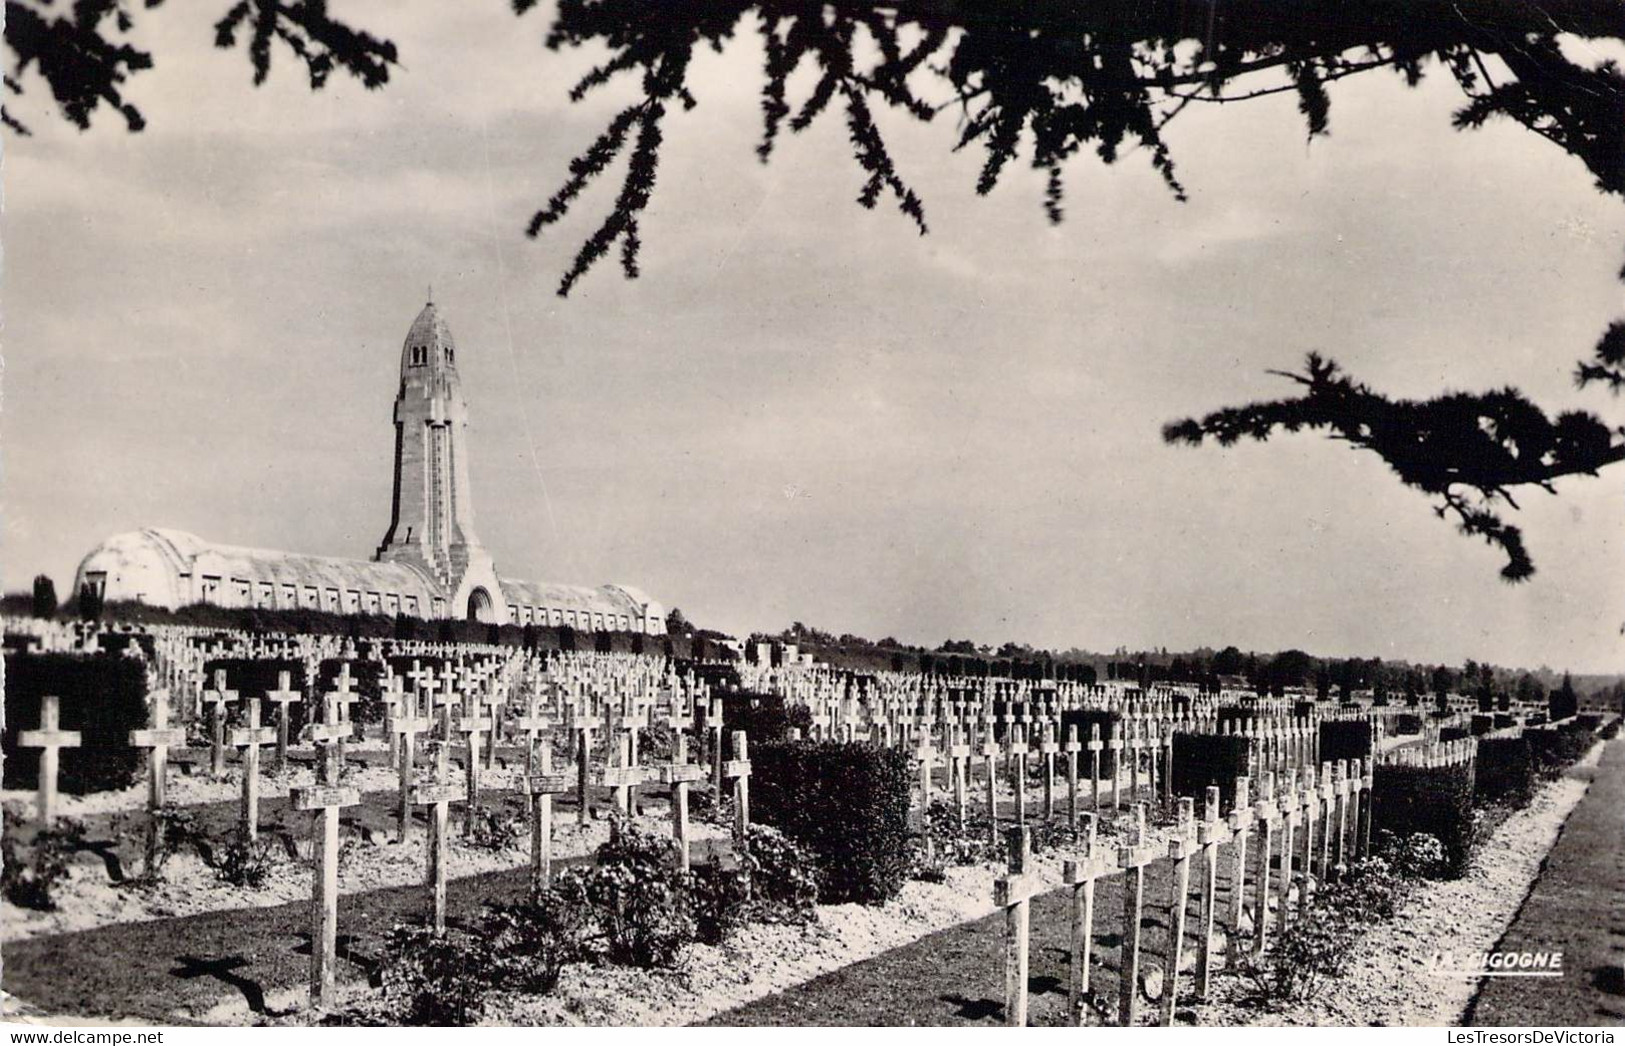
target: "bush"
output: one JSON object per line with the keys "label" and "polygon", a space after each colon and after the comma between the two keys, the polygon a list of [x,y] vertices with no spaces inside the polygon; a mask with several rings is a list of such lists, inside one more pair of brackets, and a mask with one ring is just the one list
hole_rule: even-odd
{"label": "bush", "polygon": [[211,864],[219,880],[235,887],[257,889],[263,887],[276,863],[273,842],[268,836],[251,840],[238,828],[232,834],[226,845],[215,850]]}
{"label": "bush", "polygon": [[137,659],[112,655],[6,654],[4,680],[3,787],[32,790],[38,787],[39,750],[18,748],[18,733],[38,725],[43,694],[59,696],[61,729],[81,731],[81,747],[61,749],[58,786],[67,795],[126,788],[135,781],[140,765],[140,751],[128,745],[129,732],[147,725],[145,665]]}
{"label": "bush", "polygon": [[944,865],[965,866],[999,861],[1003,859],[1002,849],[994,846],[991,840],[991,828],[984,810],[977,808],[967,809],[964,830],[960,829],[955,808],[945,800],[935,800],[927,813],[926,832],[938,862]]}
{"label": "bush", "polygon": [[597,850],[597,866],[591,869],[570,869],[560,877],[549,903],[588,909],[593,920],[585,944],[596,954],[614,963],[642,968],[665,968],[674,965],[683,945],[696,938],[696,926],[687,882],[675,866],[675,850],[671,841],[641,830],[617,817],[611,822],[611,839]]}
{"label": "bush", "polygon": [[1322,993],[1332,981],[1344,974],[1358,938],[1372,924],[1392,918],[1404,893],[1403,881],[1381,859],[1368,859],[1355,863],[1343,879],[1322,886],[1312,898],[1310,911],[1287,926],[1275,939],[1273,946],[1261,957],[1247,949],[1240,949],[1238,971],[1250,986],[1254,999],[1267,1005],[1308,1002]]}
{"label": "bush", "polygon": [[32,590],[31,607],[32,616],[44,619],[54,618],[58,608],[58,599],[53,580],[47,575],[42,574],[35,577]]}
{"label": "bush", "polygon": [[379,961],[378,971],[385,1005],[396,1024],[422,1026],[468,1026],[478,1021],[484,1010],[488,988],[485,940],[476,941],[452,930],[438,935],[431,927],[397,925],[388,933]]}
{"label": "bush", "polygon": [[748,922],[751,889],[744,869],[714,863],[693,868],[690,881],[691,901],[696,927],[696,939],[703,943],[713,945],[719,944]]}
{"label": "bush", "polygon": [[1436,837],[1445,852],[1440,878],[1457,878],[1465,872],[1474,841],[1475,821],[1472,805],[1474,781],[1469,775],[1469,764],[1462,764],[1440,767],[1378,765],[1373,774],[1372,832],[1385,830],[1400,838],[1420,833]]}
{"label": "bush", "polygon": [[83,847],[85,828],[78,820],[64,819],[49,828],[41,828],[34,833],[25,851],[22,839],[12,832],[0,837],[0,893],[17,907],[41,911],[56,911],[55,888],[68,877],[70,856]]}
{"label": "bush", "polygon": [[746,918],[754,922],[797,924],[811,921],[818,896],[817,866],[811,854],[778,830],[764,824],[750,824],[742,867],[747,871],[751,885],[752,904]]}
{"label": "bush", "polygon": [[482,805],[467,809],[465,815],[469,820],[470,831],[466,841],[474,848],[492,853],[500,853],[520,847],[526,839],[528,830],[521,817],[505,803],[492,797],[487,797]]}
{"label": "bush", "polygon": [[902,886],[908,873],[910,844],[908,818],[912,778],[909,759],[899,751],[858,744],[804,741],[753,746],[752,808],[755,819],[777,828],[814,855],[818,871],[819,900],[825,903],[856,902],[876,905],[894,896]]}
{"label": "bush", "polygon": [[1532,759],[1537,774],[1540,778],[1548,780],[1556,778],[1567,768],[1584,756],[1595,739],[1593,733],[1579,724],[1567,723],[1550,729],[1526,730],[1525,736],[1530,742]]}
{"label": "bush", "polygon": [[556,894],[549,893],[536,901],[513,904],[492,904],[480,926],[479,938],[489,950],[488,975],[491,984],[502,989],[530,994],[546,994],[555,988],[565,965],[580,958],[589,916],[584,910],[558,903]]}
{"label": "bush", "polygon": [[1394,876],[1404,879],[1438,879],[1444,877],[1448,869],[1448,856],[1441,840],[1435,836],[1420,832],[1402,836],[1384,830],[1377,833],[1372,843],[1376,858],[1386,864]]}

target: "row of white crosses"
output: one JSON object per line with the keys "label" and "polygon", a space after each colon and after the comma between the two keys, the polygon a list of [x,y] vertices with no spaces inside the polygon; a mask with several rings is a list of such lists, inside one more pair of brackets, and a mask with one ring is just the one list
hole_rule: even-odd
{"label": "row of white crosses", "polygon": [[[1304,767],[1277,792],[1274,773],[1264,773],[1258,799],[1253,802],[1247,777],[1236,779],[1233,813],[1221,820],[1218,786],[1206,788],[1200,821],[1192,798],[1179,799],[1176,823],[1165,852],[1147,842],[1144,804],[1135,803],[1126,838],[1114,855],[1102,851],[1096,844],[1097,815],[1081,815],[1081,857],[1063,863],[1064,882],[1071,893],[1071,935],[1068,1011],[1073,1024],[1081,1022],[1089,991],[1095,916],[1095,887],[1100,878],[1123,875],[1123,910],[1117,1022],[1133,1026],[1138,1014],[1145,868],[1163,858],[1171,861],[1159,1023],[1171,1025],[1178,1002],[1193,861],[1200,875],[1194,994],[1207,998],[1215,965],[1212,945],[1218,913],[1219,848],[1228,843],[1232,853],[1230,925],[1232,948],[1239,948],[1245,925],[1249,838],[1256,828],[1259,844],[1253,856],[1253,950],[1266,949],[1272,923],[1284,929],[1292,919],[1291,890],[1296,887],[1301,918],[1316,883],[1344,873],[1348,846],[1361,854],[1369,849],[1371,777],[1357,763],[1328,765],[1320,775]],[[1008,831],[1009,873],[995,883],[994,902],[1006,912],[1006,1020],[1011,1025],[1026,1024],[1029,903],[1039,888],[1030,871],[1030,829],[1019,826]],[[1280,856],[1281,874],[1272,876],[1271,860]],[[1301,825],[1304,834],[1295,841],[1294,832]]]}

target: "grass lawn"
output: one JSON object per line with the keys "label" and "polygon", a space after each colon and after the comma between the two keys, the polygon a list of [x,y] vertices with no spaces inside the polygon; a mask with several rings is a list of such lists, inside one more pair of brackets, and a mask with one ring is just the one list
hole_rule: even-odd
{"label": "grass lawn", "polygon": [[1563,977],[1486,977],[1466,1014],[1466,1024],[1500,1026],[1592,1026],[1625,1024],[1625,845],[1621,816],[1625,808],[1625,739],[1610,741],[1597,768],[1570,771],[1596,775],[1588,792],[1566,822],[1533,887],[1496,951],[1563,952]]}

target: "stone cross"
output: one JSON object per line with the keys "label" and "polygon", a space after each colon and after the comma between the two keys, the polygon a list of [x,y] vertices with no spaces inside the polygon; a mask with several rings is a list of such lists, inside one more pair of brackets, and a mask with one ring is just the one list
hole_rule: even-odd
{"label": "stone cross", "polygon": [[1295,788],[1297,774],[1290,770],[1283,770],[1281,779],[1282,791],[1278,806],[1281,813],[1280,821],[1282,828],[1278,890],[1277,914],[1281,931],[1285,932],[1290,920],[1290,900],[1294,877],[1293,856],[1296,848],[1294,841],[1295,830],[1302,822],[1302,798]]}
{"label": "stone cross", "polygon": [[[1371,838],[1373,814],[1374,782],[1374,759],[1368,759],[1364,765],[1364,773],[1360,774],[1360,764],[1357,759],[1354,768],[1359,779],[1364,798],[1357,824],[1357,854],[1364,858],[1371,854]],[[1473,759],[1476,760],[1476,739],[1472,751]],[[1474,773],[1470,767],[1468,778],[1473,779]],[[1380,740],[1381,734],[1380,728],[1377,734]]]}
{"label": "stone cross", "polygon": [[1096,879],[1116,869],[1115,864],[1109,864],[1096,845],[1097,813],[1084,814],[1080,830],[1080,840],[1083,845],[1083,860],[1064,862],[1063,869],[1065,882],[1072,890],[1072,914],[1068,1004],[1070,1024],[1081,1025],[1083,1009],[1089,990]]}
{"label": "stone cross", "polygon": [[550,888],[552,875],[551,839],[552,833],[552,799],[554,795],[567,793],[571,787],[570,775],[552,772],[552,750],[544,746],[537,755],[535,772],[525,774],[524,789],[529,804],[531,835],[531,891],[533,899]]}
{"label": "stone cross", "polygon": [[299,692],[291,689],[291,672],[281,671],[278,675],[277,688],[266,693],[265,699],[276,706],[276,742],[274,771],[280,773],[286,768],[290,731],[290,714],[289,705],[300,702],[302,698]]}
{"label": "stone cross", "polygon": [[734,838],[735,845],[742,854],[747,846],[749,819],[749,778],[752,770],[748,755],[746,731],[737,730],[733,732],[733,748],[734,758],[723,764],[724,778],[734,780],[735,815]]}
{"label": "stone cross", "polygon": [[82,732],[62,730],[59,723],[60,699],[55,695],[45,695],[41,697],[38,729],[21,731],[18,737],[18,748],[40,749],[38,772],[37,815],[41,824],[47,826],[54,822],[59,774],[59,754],[61,749],[81,747]]}
{"label": "stone cross", "polygon": [[1111,735],[1105,745],[1113,754],[1112,808],[1114,812],[1120,809],[1121,787],[1127,721],[1120,719],[1112,725]]}
{"label": "stone cross", "polygon": [[1301,913],[1307,914],[1311,895],[1317,886],[1316,849],[1316,824],[1318,819],[1319,791],[1316,771],[1312,766],[1299,766],[1300,785],[1296,793],[1304,829],[1302,874],[1299,878],[1299,907]]}
{"label": "stone cross", "polygon": [[230,731],[229,743],[234,747],[243,749],[240,823],[245,839],[251,842],[258,839],[259,773],[259,747],[274,743],[277,734],[273,728],[260,725],[260,699],[249,699],[247,703],[247,726]]}
{"label": "stone cross", "polygon": [[209,709],[209,723],[211,738],[211,777],[218,778],[223,776],[225,768],[225,731],[229,705],[238,700],[238,693],[227,688],[226,671],[218,668],[214,674],[214,688],[203,690],[202,699]]}
{"label": "stone cross", "polygon": [[1349,799],[1351,794],[1347,761],[1339,760],[1334,766],[1334,791],[1336,798],[1336,816],[1337,822],[1335,842],[1335,872],[1340,879],[1346,872],[1345,845]]}
{"label": "stone cross", "polygon": [[1186,925],[1191,859],[1199,846],[1194,816],[1194,803],[1190,797],[1182,797],[1179,801],[1175,834],[1169,841],[1169,856],[1174,862],[1170,886],[1167,941],[1165,950],[1163,988],[1160,1007],[1160,1021],[1163,1026],[1172,1026],[1178,993],[1179,971]]}
{"label": "stone cross", "polygon": [[1120,964],[1119,1023],[1125,1027],[1133,1026],[1136,1018],[1139,988],[1139,971],[1145,866],[1157,859],[1158,853],[1154,846],[1146,842],[1145,804],[1136,802],[1133,806],[1133,820],[1128,836],[1128,845],[1118,848],[1118,868],[1124,871],[1124,914]]}
{"label": "stone cross", "polygon": [[1335,816],[1337,799],[1333,768],[1330,764],[1320,766],[1320,779],[1318,789],[1320,811],[1324,819],[1321,837],[1321,850],[1319,863],[1321,878],[1329,881],[1334,873],[1332,853],[1332,839],[1335,829]]}
{"label": "stone cross", "polygon": [[169,748],[185,746],[185,729],[169,727],[169,689],[155,688],[148,693],[151,703],[148,728],[131,731],[128,736],[131,747],[150,749],[147,760],[148,798],[148,816],[145,846],[146,873],[149,878],[155,875],[158,867],[161,842],[161,828],[158,815],[166,802],[167,757]]}
{"label": "stone cross", "polygon": [[1031,852],[1031,830],[1023,825],[1007,832],[1008,874],[995,881],[994,904],[1005,912],[1005,1013],[1007,1026],[1024,1027],[1027,1022],[1030,916],[1030,900],[1039,891],[1036,879],[1029,871]]}
{"label": "stone cross", "polygon": [[689,785],[706,779],[707,771],[704,766],[690,763],[688,759],[688,739],[686,734],[678,733],[676,737],[676,746],[671,764],[659,767],[659,780],[671,788],[670,804],[673,822],[673,836],[678,852],[678,863],[681,871],[688,872],[690,865],[690,844],[688,818],[688,791]]}
{"label": "stone cross", "polygon": [[[360,794],[357,788],[326,785],[294,789],[290,796],[294,810],[314,813],[315,869],[312,904],[312,952],[310,972],[310,1005],[316,1009],[323,1009],[334,1003],[338,890],[339,817],[341,808],[360,804]],[[313,730],[313,737],[322,749],[339,741],[339,724],[326,724]],[[320,761],[325,765],[329,761],[325,750]]]}
{"label": "stone cross", "polygon": [[337,717],[335,721],[346,726],[346,732],[339,740],[338,756],[341,762],[346,758],[347,748],[346,742],[350,739],[353,730],[350,706],[361,701],[361,696],[354,692],[355,680],[350,676],[349,662],[341,662],[339,674],[335,682],[336,690],[325,694],[324,698],[337,710]]}

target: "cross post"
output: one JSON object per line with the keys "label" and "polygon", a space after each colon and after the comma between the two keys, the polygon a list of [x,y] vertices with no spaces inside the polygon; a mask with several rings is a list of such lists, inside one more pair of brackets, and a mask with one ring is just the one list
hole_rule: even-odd
{"label": "cross post", "polygon": [[1029,871],[1031,852],[1031,830],[1023,825],[1009,830],[1006,836],[1008,851],[1007,875],[995,881],[994,904],[1005,911],[1005,1013],[1007,1026],[1024,1027],[1027,1021],[1030,917],[1030,899],[1038,890],[1036,879]]}
{"label": "cross post", "polygon": [[18,746],[22,748],[39,749],[37,808],[37,815],[41,825],[48,826],[54,822],[58,789],[60,749],[81,747],[82,732],[60,729],[60,698],[55,695],[42,695],[41,700],[38,729],[21,731],[18,736]]}
{"label": "cross post", "polygon": [[229,741],[232,746],[243,749],[243,773],[240,812],[240,825],[246,840],[251,842],[258,839],[259,772],[260,746],[274,743],[277,734],[273,728],[261,725],[261,704],[259,699],[248,699],[247,704],[247,726],[230,731]]}

